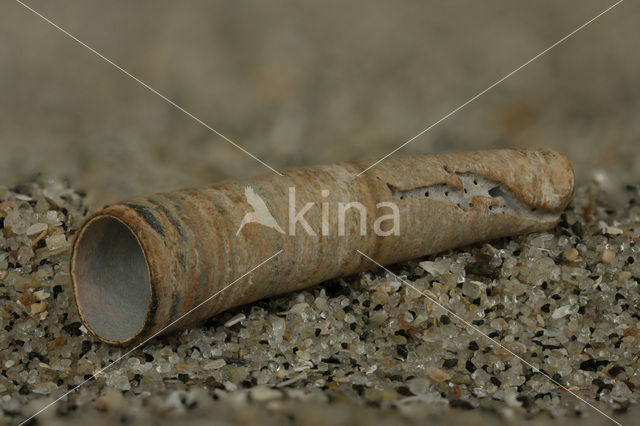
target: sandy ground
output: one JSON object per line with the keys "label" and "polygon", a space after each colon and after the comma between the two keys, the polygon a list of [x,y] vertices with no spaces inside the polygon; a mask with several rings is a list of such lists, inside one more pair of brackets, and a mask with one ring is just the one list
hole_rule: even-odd
{"label": "sandy ground", "polygon": [[[44,1],[32,1],[28,4],[274,168],[381,157],[613,4],[598,0],[564,3],[551,1],[465,2],[382,1],[326,2],[190,2],[186,4],[164,1],[124,2],[70,1],[55,5]],[[4,1],[0,10],[0,186],[26,185],[34,175],[67,180],[69,187],[87,193],[87,198],[75,200],[91,208],[122,198],[271,171],[34,15],[17,2]],[[398,154],[437,152],[502,147],[547,146],[563,151],[574,164],[582,194],[572,209],[571,223],[582,221],[599,233],[599,219],[614,227],[623,222],[631,229],[635,220],[629,202],[636,195],[626,187],[640,183],[639,65],[637,49],[639,6],[628,0],[401,150]],[[186,410],[186,395],[172,396],[172,382],[158,391],[155,403],[134,390],[108,393],[119,384],[101,382],[92,386],[76,405],[80,416],[97,416],[106,422],[124,416],[118,406],[130,404],[126,416],[141,421],[158,415],[158,407],[181,398],[177,413],[196,421],[210,420],[210,412],[219,413],[221,422],[271,422],[264,414],[277,415],[273,421],[310,422],[322,416],[325,404],[335,408],[324,421],[347,424],[350,419],[417,422],[429,419],[451,422],[509,422],[533,417],[542,423],[555,414],[542,410],[512,412],[498,397],[495,408],[441,410],[426,403],[404,411],[351,389],[346,400],[354,409],[333,399],[301,402],[289,394],[281,406],[266,406],[249,397],[251,388],[225,386],[235,366],[227,365],[211,387],[232,396],[211,398]],[[20,409],[3,399],[4,421],[13,423],[42,403],[44,396],[18,392],[33,378],[17,374],[13,388],[0,392],[18,398]],[[51,336],[71,339],[67,351],[50,358],[69,359],[76,369],[86,339],[97,357],[117,354],[86,336],[75,336],[60,329]],[[21,353],[11,332],[1,332],[0,351]],[[190,340],[160,341],[153,352],[169,347],[183,358],[188,356],[179,350]],[[297,294],[263,309],[270,315],[295,305]],[[586,223],[583,207],[593,200],[598,207],[597,220]],[[600,256],[602,242],[588,238],[584,243],[589,256]],[[85,211],[80,207],[65,232],[68,238]],[[551,249],[557,257],[565,248],[556,231]],[[615,263],[605,270],[613,276],[633,266]],[[583,408],[580,420],[603,421],[596,413]],[[242,344],[258,344],[236,330],[230,334]],[[75,313],[69,298],[63,308],[73,324]],[[203,331],[203,338],[214,338],[221,323]],[[470,248],[445,255],[448,260],[474,252]],[[196,374],[194,389],[212,385]],[[636,410],[632,404],[621,417],[626,424]],[[14,292],[1,302],[15,311]],[[66,285],[62,274],[44,286]],[[636,256],[628,242],[619,249],[627,256]],[[33,358],[26,355],[16,365],[27,369]],[[263,365],[256,359],[249,366],[249,376]],[[173,367],[163,377],[179,381]],[[627,374],[634,374],[636,365],[626,360]],[[612,414],[616,405],[607,403],[601,407]],[[65,269],[64,253],[55,263]],[[569,413],[554,413],[566,423]],[[54,411],[45,420],[56,422]],[[29,278],[36,270],[20,272]],[[59,414],[75,414],[66,407]],[[314,387],[311,378],[302,384]],[[73,376],[63,386],[75,383]]]}

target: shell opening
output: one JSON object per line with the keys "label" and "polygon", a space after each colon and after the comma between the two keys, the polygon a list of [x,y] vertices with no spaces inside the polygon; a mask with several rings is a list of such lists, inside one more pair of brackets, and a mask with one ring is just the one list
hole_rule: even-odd
{"label": "shell opening", "polygon": [[143,329],[152,300],[149,270],[144,252],[137,237],[125,223],[112,216],[105,215],[96,217],[85,224],[78,235],[71,261],[72,275],[76,300],[83,321],[99,338],[113,342],[123,342],[136,336]]}

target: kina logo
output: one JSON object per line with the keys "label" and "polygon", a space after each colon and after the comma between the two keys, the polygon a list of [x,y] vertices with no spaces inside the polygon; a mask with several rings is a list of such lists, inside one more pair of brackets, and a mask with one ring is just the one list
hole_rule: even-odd
{"label": "kina logo", "polygon": [[[296,237],[296,231],[298,227],[311,236],[322,236],[337,235],[343,237],[346,232],[359,232],[363,237],[369,231],[367,218],[368,212],[365,206],[358,201],[346,202],[329,202],[330,190],[321,190],[319,197],[310,202],[302,203],[296,203],[296,187],[288,187],[288,233],[281,227],[269,210],[265,201],[252,187],[247,186],[244,191],[247,204],[252,208],[243,217],[236,233],[236,237],[246,225],[255,223],[265,226],[283,234]],[[373,231],[379,236],[399,235],[400,223],[399,207],[394,203],[390,202],[381,202],[376,204],[377,209],[385,208],[390,210],[390,214],[379,215],[372,224]],[[313,214],[313,218],[310,223],[305,216],[308,213]],[[386,222],[388,226],[383,226]]]}

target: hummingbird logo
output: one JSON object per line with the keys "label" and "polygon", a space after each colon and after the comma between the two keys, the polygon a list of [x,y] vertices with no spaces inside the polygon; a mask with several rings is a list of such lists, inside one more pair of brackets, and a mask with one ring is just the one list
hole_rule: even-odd
{"label": "hummingbird logo", "polygon": [[[313,209],[320,207],[321,221],[321,236],[327,236],[331,234],[330,224],[337,222],[337,236],[344,236],[347,228],[346,223],[353,223],[360,217],[360,235],[365,236],[367,232],[367,209],[361,202],[337,202],[337,212],[330,207],[330,201],[322,201],[319,206],[316,202],[296,203],[296,187],[289,187],[288,235],[296,237],[296,229],[299,224],[309,236],[317,236],[319,231],[314,229],[304,216]],[[246,186],[244,191],[247,203],[254,209],[245,214],[236,233],[236,237],[248,223],[256,223],[275,230],[283,235],[285,232],[276,221],[269,210],[263,198],[254,191],[250,186]],[[381,202],[376,204],[377,209],[386,208],[391,209],[391,214],[380,215],[373,223],[373,230],[378,236],[399,235],[399,225],[400,215],[398,206],[391,202]],[[319,193],[323,199],[327,200],[330,194],[328,190],[323,190]],[[337,213],[337,220],[330,220],[331,211]],[[382,230],[382,224],[391,220],[391,225]],[[301,209],[297,210],[296,205],[302,205]],[[317,224],[317,213],[315,219]]]}
{"label": "hummingbird logo", "polygon": [[253,209],[253,211],[246,213],[242,220],[239,228],[236,234],[236,237],[238,235],[246,224],[253,223],[257,223],[268,227],[274,229],[280,233],[284,234],[285,233],[273,217],[264,201],[251,187],[247,186],[245,189],[245,196],[247,201]]}

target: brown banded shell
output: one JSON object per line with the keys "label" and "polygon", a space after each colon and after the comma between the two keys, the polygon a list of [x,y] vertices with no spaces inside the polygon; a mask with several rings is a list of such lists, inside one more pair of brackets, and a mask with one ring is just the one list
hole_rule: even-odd
{"label": "brown banded shell", "polygon": [[[203,320],[225,310],[266,297],[305,288],[331,278],[357,273],[373,266],[357,249],[385,265],[485,240],[553,228],[570,199],[574,183],[573,170],[564,156],[546,149],[506,150],[388,158],[359,177],[355,176],[373,163],[347,163],[287,170],[283,176],[268,175],[235,182],[225,182],[196,189],[180,190],[107,206],[93,213],[82,226],[73,245],[71,271],[77,305],[84,324],[102,341],[117,344],[130,344]],[[374,232],[376,219],[391,212],[390,207],[380,208],[381,203],[392,203],[398,208],[398,232],[384,235]],[[294,227],[295,235],[290,234],[290,188],[295,188],[295,213],[300,212],[307,203],[314,203],[303,215],[312,232],[308,232],[300,222]],[[358,202],[365,210],[346,208],[341,226],[336,205]],[[242,275],[281,250],[280,254],[241,279]],[[253,221],[265,208],[271,220]],[[262,205],[251,204],[249,198],[262,201]]]}

